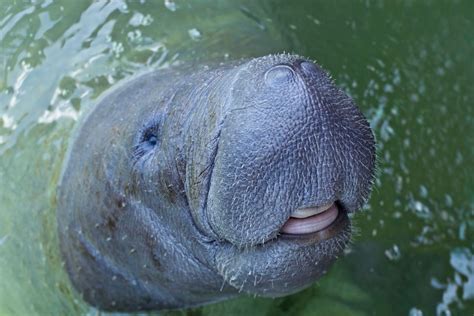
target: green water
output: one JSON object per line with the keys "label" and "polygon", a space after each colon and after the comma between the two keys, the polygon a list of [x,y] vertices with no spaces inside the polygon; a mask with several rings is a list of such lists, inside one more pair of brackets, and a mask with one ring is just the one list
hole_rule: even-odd
{"label": "green water", "polygon": [[72,129],[83,112],[94,104],[95,100],[117,82],[143,71],[183,63],[233,59],[284,51],[298,53],[317,60],[356,101],[370,120],[378,141],[378,178],[367,210],[355,217],[358,231],[350,248],[323,279],[307,290],[286,298],[268,299],[245,297],[190,311],[169,314],[215,315],[474,315],[474,1],[150,1],[28,1],[0,0],[0,315],[36,315],[96,314],[100,312],[84,304],[71,287],[62,267],[57,248],[55,213],[55,188]]}

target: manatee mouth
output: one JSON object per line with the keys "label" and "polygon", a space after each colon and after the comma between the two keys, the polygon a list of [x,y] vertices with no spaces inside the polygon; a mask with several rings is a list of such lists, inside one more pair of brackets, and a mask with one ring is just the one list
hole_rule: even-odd
{"label": "manatee mouth", "polygon": [[339,214],[343,212],[343,210],[339,208],[337,202],[332,202],[327,204],[319,206],[299,208],[295,210],[281,228],[280,233],[287,235],[305,235],[317,233],[323,231],[331,226],[335,222]]}

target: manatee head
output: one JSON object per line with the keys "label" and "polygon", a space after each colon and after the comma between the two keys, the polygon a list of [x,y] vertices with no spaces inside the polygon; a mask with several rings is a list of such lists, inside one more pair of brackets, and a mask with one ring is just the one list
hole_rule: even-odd
{"label": "manatee head", "polygon": [[206,68],[157,71],[127,83],[103,99],[87,117],[79,128],[63,173],[58,197],[58,221],[62,251],[71,280],[86,301],[101,308],[111,310],[143,310],[187,307],[223,299],[241,292],[272,297],[290,294],[308,286],[324,274],[349,241],[351,228],[348,215],[360,209],[368,197],[374,172],[375,148],[373,135],[366,120],[348,96],[334,85],[327,73],[314,63],[300,56],[280,54]]}

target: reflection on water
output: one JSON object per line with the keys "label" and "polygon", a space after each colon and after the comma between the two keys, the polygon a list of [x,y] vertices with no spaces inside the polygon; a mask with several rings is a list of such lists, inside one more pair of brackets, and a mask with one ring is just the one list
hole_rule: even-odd
{"label": "reflection on water", "polygon": [[150,69],[171,67],[175,64],[230,60],[284,51],[296,52],[316,60],[331,72],[336,82],[352,95],[370,120],[378,141],[379,170],[375,189],[366,211],[355,217],[359,232],[350,250],[318,284],[296,295],[275,300],[245,297],[192,311],[173,314],[268,314],[397,315],[471,315],[474,311],[474,115],[472,83],[474,79],[474,35],[473,2],[387,1],[374,2],[272,1],[161,1],[12,1],[0,5],[0,141],[0,314],[52,314],[95,313],[71,289],[58,257],[55,220],[55,187],[71,131],[77,120],[105,91],[119,81]]}

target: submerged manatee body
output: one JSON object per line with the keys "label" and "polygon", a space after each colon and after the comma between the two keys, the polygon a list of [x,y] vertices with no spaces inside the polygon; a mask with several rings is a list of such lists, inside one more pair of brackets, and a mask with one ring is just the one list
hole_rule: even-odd
{"label": "submerged manatee body", "polygon": [[230,297],[242,292],[272,297],[290,294],[307,287],[326,271],[348,242],[351,228],[347,214],[361,208],[369,193],[374,169],[374,139],[368,123],[349,97],[334,85],[328,75],[317,65],[298,56],[282,54],[222,65],[211,68],[158,71],[144,75],[122,86],[104,98],[84,120],[71,147],[58,192],[58,220],[62,254],[72,283],[87,302],[104,310],[131,311],[190,307]]}

